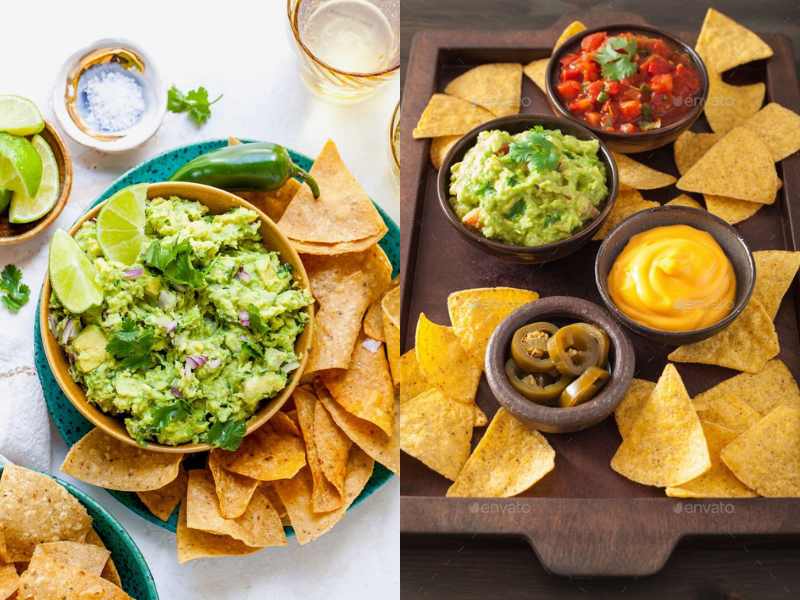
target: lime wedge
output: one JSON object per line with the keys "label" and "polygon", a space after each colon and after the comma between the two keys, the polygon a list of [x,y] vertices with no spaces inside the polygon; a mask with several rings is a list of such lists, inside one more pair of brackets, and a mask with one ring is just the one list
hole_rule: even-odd
{"label": "lime wedge", "polygon": [[8,206],[10,202],[13,192],[9,189],[0,189],[0,214],[2,214]]}
{"label": "lime wedge", "polygon": [[49,265],[49,277],[54,290],[61,303],[72,313],[80,314],[103,301],[103,294],[96,282],[96,271],[94,266],[72,237],[64,231],[59,229],[55,232],[50,246]]}
{"label": "lime wedge", "polygon": [[32,197],[26,194],[24,190],[19,190],[14,193],[9,214],[9,222],[19,224],[32,222],[41,218],[53,209],[59,197],[60,187],[59,168],[52,150],[45,140],[40,135],[35,135],[32,139],[32,144],[41,158],[42,164],[42,173],[41,180],[37,194]]}
{"label": "lime wedge", "polygon": [[145,225],[145,203],[147,196],[147,184],[139,184],[122,189],[108,199],[98,215],[97,222],[97,234],[99,244],[107,259],[119,262],[128,265],[135,263],[140,254],[145,241],[144,229]]}
{"label": "lime wedge", "polygon": [[16,135],[27,136],[41,132],[44,128],[44,121],[42,116],[35,104],[31,100],[13,95],[0,95],[0,132],[5,132]]}
{"label": "lime wedge", "polygon": [[32,143],[25,138],[4,133],[0,133],[0,163],[6,162],[0,168],[7,178],[9,173],[13,174],[14,181],[5,187],[10,187],[15,190],[22,189],[20,181],[27,195],[34,196],[38,191],[42,173],[42,160]]}

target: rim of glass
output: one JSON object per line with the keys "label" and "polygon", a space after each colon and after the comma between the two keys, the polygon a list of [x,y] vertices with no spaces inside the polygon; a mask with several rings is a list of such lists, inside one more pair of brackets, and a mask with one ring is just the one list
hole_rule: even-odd
{"label": "rim of glass", "polygon": [[392,157],[397,168],[400,169],[400,157],[398,156],[399,144],[399,134],[398,137],[398,143],[395,145],[395,132],[398,128],[398,123],[400,107],[400,101],[399,99],[393,111],[392,117],[390,121],[389,134],[389,139]]}
{"label": "rim of glass", "polygon": [[[388,74],[399,69],[400,65],[400,58],[398,53],[398,60],[396,64],[384,70],[372,72],[359,72],[342,70],[333,66],[318,58],[304,43],[301,39],[300,33],[296,25],[296,12],[303,0],[287,0],[287,15],[290,27],[296,42],[311,59],[317,64],[338,74],[343,75],[368,78]],[[293,2],[295,6],[294,12],[292,6]]]}

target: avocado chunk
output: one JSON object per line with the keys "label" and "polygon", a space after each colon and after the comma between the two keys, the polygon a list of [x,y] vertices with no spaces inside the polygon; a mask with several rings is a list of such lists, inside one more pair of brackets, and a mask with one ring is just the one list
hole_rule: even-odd
{"label": "avocado chunk", "polygon": [[263,375],[250,378],[244,382],[242,393],[245,399],[249,401],[255,401],[266,397],[281,389],[286,384],[277,373],[267,373]]}
{"label": "avocado chunk", "polygon": [[90,325],[83,330],[75,339],[73,343],[73,348],[76,354],[76,362],[78,369],[86,373],[91,371],[98,367],[107,359],[108,355],[106,351],[107,340],[101,330],[97,325]]}

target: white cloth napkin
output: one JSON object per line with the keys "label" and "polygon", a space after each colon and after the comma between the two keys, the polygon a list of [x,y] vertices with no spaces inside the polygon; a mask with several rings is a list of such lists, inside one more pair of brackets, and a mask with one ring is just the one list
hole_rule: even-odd
{"label": "white cloth napkin", "polygon": [[[23,366],[4,372],[0,370],[0,454],[14,463],[49,473],[51,463],[51,442],[48,415],[40,384],[35,372],[32,368]],[[4,361],[0,361],[3,366],[9,364]]]}

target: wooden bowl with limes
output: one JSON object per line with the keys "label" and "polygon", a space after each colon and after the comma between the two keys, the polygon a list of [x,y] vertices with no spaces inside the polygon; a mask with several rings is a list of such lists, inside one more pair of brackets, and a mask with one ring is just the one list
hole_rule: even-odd
{"label": "wooden bowl with limes", "polygon": [[33,238],[49,227],[60,215],[68,200],[72,186],[73,170],[70,154],[66,146],[54,127],[49,122],[45,122],[45,128],[38,134],[45,140],[52,151],[59,171],[59,189],[58,198],[50,211],[40,218],[28,223],[10,223],[10,207],[0,214],[0,246],[9,246],[25,242]]}
{"label": "wooden bowl with limes", "polygon": [[[261,225],[260,230],[265,248],[279,253],[281,261],[290,264],[297,280],[302,287],[310,289],[308,276],[299,255],[290,242],[273,221],[262,212],[241,198],[223,190],[205,185],[185,182],[164,182],[147,185],[147,198],[176,196],[184,199],[196,201],[206,206],[212,214],[219,214],[238,207],[246,208],[257,212]],[[127,444],[139,446],[127,431],[122,417],[105,413],[88,400],[84,390],[71,376],[67,356],[50,328],[50,300],[52,289],[48,272],[43,285],[39,311],[42,341],[47,360],[54,377],[65,396],[84,418],[107,434]],[[295,352],[300,363],[281,392],[272,398],[262,400],[257,410],[247,421],[246,436],[260,428],[286,403],[299,383],[305,368],[313,337],[314,309],[313,304],[306,307],[308,322],[305,328],[295,341]],[[170,453],[196,453],[210,450],[211,446],[206,443],[190,443],[173,446],[148,441],[147,450]],[[69,230],[69,235],[74,236],[86,221],[96,219],[107,200],[83,215]]]}

